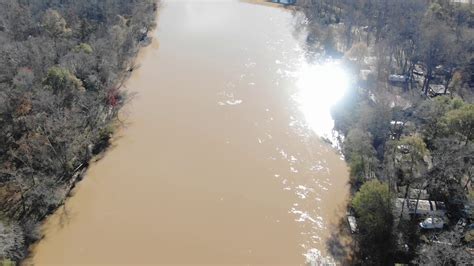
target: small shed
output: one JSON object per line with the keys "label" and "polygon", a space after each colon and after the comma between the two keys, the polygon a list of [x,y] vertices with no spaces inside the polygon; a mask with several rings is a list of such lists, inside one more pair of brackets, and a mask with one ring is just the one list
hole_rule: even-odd
{"label": "small shed", "polygon": [[429,87],[429,93],[431,97],[433,97],[445,94],[445,90],[448,95],[449,91],[447,91],[445,86],[441,84],[430,84]]}
{"label": "small shed", "polygon": [[388,79],[390,82],[397,83],[404,83],[408,81],[408,76],[402,75],[392,74],[391,76],[390,74]]}
{"label": "small shed", "polygon": [[347,218],[349,225],[350,229],[352,233],[356,233],[357,231],[357,225],[356,218],[354,216],[350,215],[348,215]]}

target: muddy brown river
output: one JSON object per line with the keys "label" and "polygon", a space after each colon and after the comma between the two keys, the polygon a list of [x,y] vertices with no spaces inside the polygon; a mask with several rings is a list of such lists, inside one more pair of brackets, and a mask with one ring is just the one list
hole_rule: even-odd
{"label": "muddy brown river", "polygon": [[341,67],[335,63],[312,65],[306,62],[300,39],[294,29],[295,20],[292,14],[284,9],[229,0],[217,1],[170,1],[163,1],[153,44],[143,49],[139,57],[140,66],[127,83],[128,90],[137,94],[120,116],[126,123],[114,139],[113,146],[102,159],[92,165],[64,207],[49,218],[44,227],[45,238],[33,248],[31,262],[37,265],[176,264],[305,264],[308,257],[317,257],[316,261],[321,262],[327,257],[326,242],[337,221],[344,213],[344,204],[348,194],[348,174],[346,165],[339,154],[319,137],[330,131],[332,124],[328,110],[343,92],[345,84]]}

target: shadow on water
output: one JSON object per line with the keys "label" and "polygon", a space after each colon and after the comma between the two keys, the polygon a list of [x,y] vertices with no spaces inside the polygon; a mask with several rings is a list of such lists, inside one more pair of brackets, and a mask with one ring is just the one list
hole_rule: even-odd
{"label": "shadow on water", "polygon": [[346,265],[353,265],[353,254],[354,248],[353,235],[350,231],[347,219],[347,216],[342,216],[336,223],[331,226],[331,233],[329,237],[326,241],[327,252],[331,255],[337,264]]}

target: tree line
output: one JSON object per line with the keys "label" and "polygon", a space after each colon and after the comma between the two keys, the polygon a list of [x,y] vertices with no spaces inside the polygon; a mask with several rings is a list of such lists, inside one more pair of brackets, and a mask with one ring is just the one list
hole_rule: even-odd
{"label": "tree line", "polygon": [[62,203],[92,157],[106,147],[114,127],[117,113],[127,96],[121,89],[127,77],[134,67],[134,58],[139,48],[148,40],[147,33],[155,27],[155,18],[158,6],[158,0],[106,0],[102,1],[88,0],[0,0],[0,112],[0,260],[21,261],[27,254],[28,245],[41,237],[38,228],[39,223]]}
{"label": "tree line", "polygon": [[[360,75],[353,87],[332,111],[336,129],[342,136],[342,151],[350,167],[350,180],[352,191],[352,199],[347,208],[357,217],[358,232],[353,235],[356,246],[352,264],[387,265],[395,263],[409,263],[435,265],[451,265],[472,263],[473,240],[465,235],[466,230],[456,225],[461,218],[469,224],[474,221],[473,211],[474,195],[473,189],[474,153],[474,107],[472,103],[474,98],[474,12],[472,3],[457,3],[445,0],[432,1],[428,0],[299,0],[297,8],[304,13],[304,21],[300,22],[308,32],[306,43],[309,53],[341,58],[357,73],[369,73],[364,77]],[[416,203],[415,211],[425,190],[431,200],[446,203],[448,221],[444,230],[435,232],[423,231],[419,228],[420,217],[413,215],[406,216],[403,211],[396,207],[397,198],[414,199]],[[436,94],[429,94],[433,84],[445,86]],[[404,78],[397,84],[388,81],[393,74]],[[410,191],[416,191],[414,196]]]}
{"label": "tree line", "polygon": [[[441,71],[443,76],[443,81],[448,88],[454,78],[458,81],[470,81],[458,87],[460,95],[467,92],[474,82],[472,71],[474,67],[474,61],[472,57],[474,32],[473,4],[461,4],[446,0],[418,0],[414,1],[404,0],[387,1],[383,0],[340,0],[336,1],[326,0],[300,0],[299,4],[309,22],[309,29],[308,42],[313,43],[317,40],[318,46],[326,52],[337,50],[354,50],[359,53],[365,53],[363,47],[372,49],[372,54],[377,57],[376,72],[378,78],[386,78],[390,72],[412,76],[417,64],[421,64],[423,68],[423,88],[426,95],[430,84]],[[339,42],[336,48],[335,40],[337,35]],[[436,69],[442,65],[443,69]]]}

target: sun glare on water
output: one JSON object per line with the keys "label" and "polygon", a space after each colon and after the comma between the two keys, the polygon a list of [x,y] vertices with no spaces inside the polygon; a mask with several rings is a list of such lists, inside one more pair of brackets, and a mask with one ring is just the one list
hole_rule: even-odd
{"label": "sun glare on water", "polygon": [[349,78],[347,72],[339,62],[329,62],[316,65],[305,64],[297,74],[297,91],[295,98],[300,110],[304,116],[308,127],[321,137],[331,138],[334,122],[331,116],[331,109],[345,94],[349,86]]}

